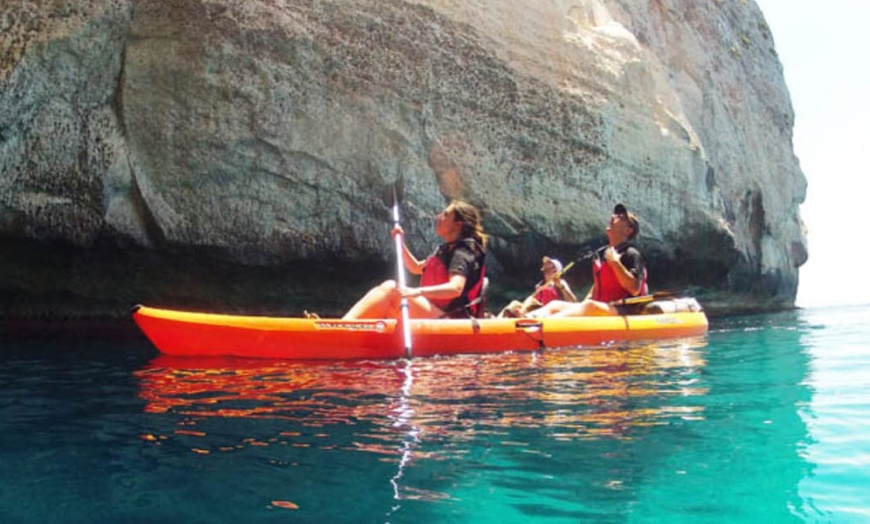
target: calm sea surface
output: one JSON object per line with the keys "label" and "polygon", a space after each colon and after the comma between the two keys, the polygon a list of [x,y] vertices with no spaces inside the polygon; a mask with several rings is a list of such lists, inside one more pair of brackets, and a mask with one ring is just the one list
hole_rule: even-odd
{"label": "calm sea surface", "polygon": [[160,357],[143,337],[2,339],[0,350],[0,523],[159,523],[357,522],[361,523],[870,522],[870,306],[809,309],[788,313],[714,320],[708,337],[647,345],[622,345],[516,354],[384,362],[309,363]]}

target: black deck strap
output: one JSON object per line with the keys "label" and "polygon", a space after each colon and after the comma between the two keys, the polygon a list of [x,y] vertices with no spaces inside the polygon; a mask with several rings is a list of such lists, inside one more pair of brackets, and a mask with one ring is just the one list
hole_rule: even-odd
{"label": "black deck strap", "polygon": [[466,315],[469,319],[477,319],[471,313],[471,307],[472,307],[482,302],[484,298],[482,294],[467,304],[452,309],[448,311],[443,312],[437,319],[452,318],[452,315],[460,311],[464,311]]}
{"label": "black deck strap", "polygon": [[644,295],[624,298],[610,302],[611,305],[618,306],[634,305],[641,304],[645,304],[651,302],[655,300],[655,296],[651,294],[647,295]]}

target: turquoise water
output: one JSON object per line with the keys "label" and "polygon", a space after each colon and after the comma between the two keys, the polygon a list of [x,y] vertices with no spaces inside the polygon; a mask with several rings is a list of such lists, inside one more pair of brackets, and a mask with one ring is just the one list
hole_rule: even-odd
{"label": "turquoise water", "polygon": [[361,522],[419,523],[734,522],[869,522],[870,510],[870,306],[819,309],[716,320],[705,338],[644,345],[638,344],[514,354],[390,362],[298,363],[284,361],[198,360],[161,358],[142,337],[4,339],[0,354],[0,522]]}

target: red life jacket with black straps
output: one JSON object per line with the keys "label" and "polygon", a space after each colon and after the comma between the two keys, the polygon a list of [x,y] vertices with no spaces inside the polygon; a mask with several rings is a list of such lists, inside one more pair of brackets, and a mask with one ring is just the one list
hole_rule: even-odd
{"label": "red life jacket with black straps", "polygon": [[534,295],[535,299],[537,299],[543,306],[554,300],[561,300],[562,297],[557,288],[553,285],[545,285],[538,290]]}
{"label": "red life jacket with black straps", "polygon": [[[594,291],[592,299],[603,302],[612,302],[633,296],[622,287],[618,280],[615,272],[613,268],[599,257],[597,255],[592,264],[594,283]],[[647,272],[644,266],[643,271],[640,295],[648,294],[647,279]],[[620,258],[630,246],[627,246],[620,254]]]}
{"label": "red life jacket with black straps", "polygon": [[484,312],[481,296],[485,274],[485,250],[474,238],[464,238],[453,245],[443,244],[436,249],[435,253],[426,259],[420,284],[421,287],[442,284],[448,282],[450,278],[449,269],[451,260],[457,249],[467,249],[474,254],[476,268],[466,278],[466,282],[461,295],[452,299],[436,299],[428,298],[429,302],[445,312],[445,316],[452,318],[482,317]]}

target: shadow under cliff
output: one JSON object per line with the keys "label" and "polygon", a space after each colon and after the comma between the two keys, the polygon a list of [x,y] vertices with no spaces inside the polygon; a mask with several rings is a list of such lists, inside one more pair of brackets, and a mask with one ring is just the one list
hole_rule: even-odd
{"label": "shadow under cliff", "polygon": [[85,248],[55,243],[6,239],[0,242],[0,318],[53,319],[122,318],[137,304],[225,313],[247,314],[300,315],[304,309],[314,309],[322,314],[331,315],[340,313],[373,284],[389,277],[391,266],[383,261],[373,260],[366,263],[346,263],[326,259],[271,265],[251,266],[229,260],[219,252],[206,248],[187,248],[156,251],[140,248],[101,244]]}
{"label": "shadow under cliff", "polygon": [[[380,259],[351,262],[328,256],[312,260],[253,265],[231,260],[224,252],[208,247],[166,248],[155,250],[104,242],[86,248],[55,242],[3,238],[0,242],[0,319],[72,320],[125,318],[135,304],[235,314],[298,316],[306,309],[328,316],[340,316],[371,286],[394,276],[394,261]],[[742,292],[713,287],[730,268],[697,260],[687,265],[677,265],[651,252],[648,263],[652,291],[696,296],[711,317],[726,314],[791,309],[794,302],[767,293],[764,289]],[[488,273],[491,282],[487,308],[496,312],[511,300],[525,297],[531,292],[539,275],[538,267],[493,253]],[[588,260],[577,264],[565,277],[579,298],[585,296],[591,284]]]}

